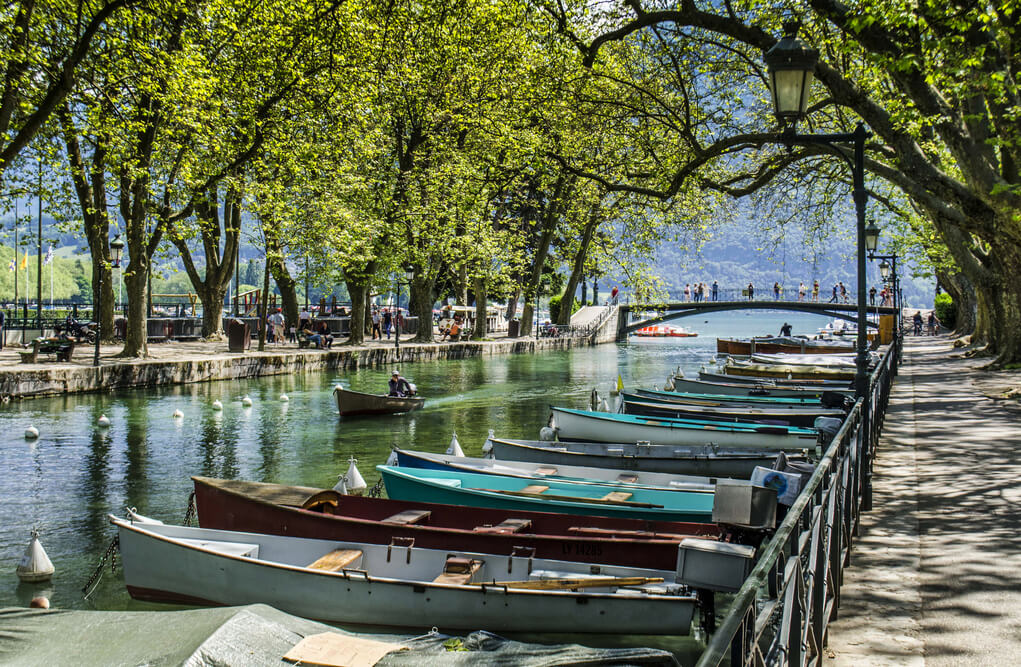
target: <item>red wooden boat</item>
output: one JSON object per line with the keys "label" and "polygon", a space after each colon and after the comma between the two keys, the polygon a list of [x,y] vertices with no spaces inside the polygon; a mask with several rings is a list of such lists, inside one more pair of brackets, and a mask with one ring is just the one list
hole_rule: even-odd
{"label": "red wooden boat", "polygon": [[467,507],[343,495],[331,490],[266,483],[216,479],[194,476],[193,480],[200,527],[207,528],[383,544],[407,544],[411,539],[416,547],[497,553],[523,553],[544,558],[667,569],[676,568],[679,540],[694,536],[704,539],[720,539],[720,529],[713,524],[649,521]]}

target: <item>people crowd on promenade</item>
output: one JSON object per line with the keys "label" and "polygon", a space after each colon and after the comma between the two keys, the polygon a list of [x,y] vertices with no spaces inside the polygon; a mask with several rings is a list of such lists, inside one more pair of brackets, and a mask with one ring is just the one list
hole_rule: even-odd
{"label": "people crowd on promenade", "polygon": [[[704,282],[686,283],[682,291],[682,301],[698,303],[721,300],[721,289],[717,280],[713,280],[711,284]],[[876,297],[879,297],[879,307],[890,307],[894,305],[893,289],[884,285],[880,290],[874,285],[868,291],[868,305],[877,306]],[[797,292],[797,301],[802,302],[810,301],[816,303],[820,301],[820,284],[818,279],[814,279],[810,287],[803,281],[799,281]],[[853,296],[842,280],[831,285],[829,303],[850,304]],[[749,282],[746,287],[741,288],[740,298],[747,300],[755,300],[755,286],[753,282]],[[784,285],[776,280],[772,287],[772,300],[784,300]],[[728,300],[725,295],[722,300]]]}

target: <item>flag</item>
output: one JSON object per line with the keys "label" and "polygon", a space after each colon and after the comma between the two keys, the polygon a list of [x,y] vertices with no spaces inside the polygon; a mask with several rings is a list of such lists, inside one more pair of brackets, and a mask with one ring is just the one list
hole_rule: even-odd
{"label": "flag", "polygon": [[25,253],[20,266],[21,269],[27,269],[28,263],[28,255],[26,251]]}
{"label": "flag", "polygon": [[54,256],[54,246],[50,245],[46,254],[43,261],[43,265],[47,265],[53,260]]}

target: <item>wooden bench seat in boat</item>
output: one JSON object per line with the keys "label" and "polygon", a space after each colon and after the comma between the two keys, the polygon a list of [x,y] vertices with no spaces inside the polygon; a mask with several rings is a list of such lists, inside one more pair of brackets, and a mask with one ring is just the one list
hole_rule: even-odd
{"label": "wooden bench seat in boat", "polygon": [[612,502],[619,502],[628,501],[633,495],[633,493],[620,491],[614,491],[606,494],[599,500],[602,500]]}
{"label": "wooden bench seat in boat", "polygon": [[362,550],[348,549],[336,549],[324,555],[309,565],[309,569],[315,569],[324,571],[337,572],[355,563],[363,554]]}
{"label": "wooden bench seat in boat", "polygon": [[425,510],[405,510],[382,520],[382,523],[401,524],[405,525],[412,524],[417,524],[426,522],[431,515],[431,511]]}
{"label": "wooden bench seat in boat", "polygon": [[460,557],[448,556],[445,562],[443,571],[439,576],[434,579],[434,583],[457,585],[463,585],[469,583],[474,575],[479,571],[485,561]]}
{"label": "wooden bench seat in boat", "polygon": [[548,485],[534,485],[528,485],[521,489],[519,493],[528,494],[541,494],[549,489]]}
{"label": "wooden bench seat in boat", "polygon": [[557,468],[548,466],[542,466],[535,469],[534,473],[538,475],[549,476],[557,474],[558,470]]}
{"label": "wooden bench seat in boat", "polygon": [[530,519],[521,519],[509,518],[496,525],[474,527],[473,532],[486,533],[495,533],[502,534],[523,532],[531,529],[532,524]]}

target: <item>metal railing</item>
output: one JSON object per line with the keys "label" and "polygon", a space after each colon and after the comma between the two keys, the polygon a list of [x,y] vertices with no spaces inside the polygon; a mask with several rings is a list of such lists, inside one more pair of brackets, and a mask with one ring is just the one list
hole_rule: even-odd
{"label": "metal railing", "polygon": [[837,616],[844,567],[849,564],[851,542],[857,533],[860,512],[871,509],[871,472],[873,455],[901,355],[902,340],[897,336],[871,377],[867,398],[858,400],[817,466],[816,470],[770,541],[764,547],[756,566],[736,595],[717,632],[711,638],[697,665],[703,667],[722,665],[794,665],[821,664],[828,623]]}

